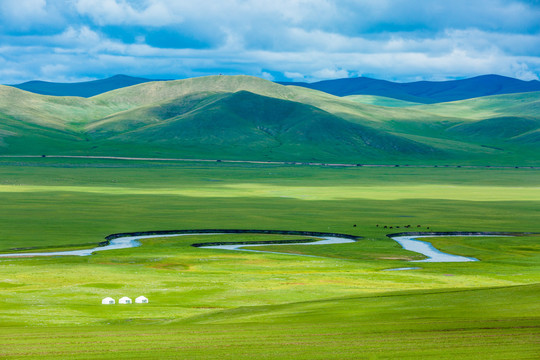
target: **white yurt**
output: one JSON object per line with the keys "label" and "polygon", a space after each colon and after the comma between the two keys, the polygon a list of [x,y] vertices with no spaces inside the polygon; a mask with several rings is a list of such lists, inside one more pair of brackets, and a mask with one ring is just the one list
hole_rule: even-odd
{"label": "white yurt", "polygon": [[147,298],[143,296],[140,296],[135,299],[136,304],[137,303],[148,303],[148,299]]}
{"label": "white yurt", "polygon": [[107,304],[107,305],[111,304],[115,304],[115,300],[114,299],[110,297],[105,297],[107,298],[102,299],[102,304]]}
{"label": "white yurt", "polygon": [[131,304],[132,302],[132,300],[128,297],[123,297],[119,299],[119,304]]}

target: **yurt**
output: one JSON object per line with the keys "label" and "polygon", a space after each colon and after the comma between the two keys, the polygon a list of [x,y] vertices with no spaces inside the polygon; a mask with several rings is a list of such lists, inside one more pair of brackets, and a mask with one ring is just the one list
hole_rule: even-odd
{"label": "yurt", "polygon": [[148,299],[147,298],[143,296],[140,296],[135,299],[136,304],[137,303],[148,303]]}
{"label": "yurt", "polygon": [[107,305],[111,304],[115,304],[115,300],[114,299],[110,297],[105,297],[107,298],[102,299],[102,304],[106,304]]}
{"label": "yurt", "polygon": [[123,297],[119,299],[119,304],[131,304],[132,302],[132,300],[128,297]]}

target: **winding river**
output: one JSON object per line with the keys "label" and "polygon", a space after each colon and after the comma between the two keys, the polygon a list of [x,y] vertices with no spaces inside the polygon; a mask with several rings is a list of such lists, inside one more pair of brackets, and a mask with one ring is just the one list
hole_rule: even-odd
{"label": "winding river", "polygon": [[[418,240],[419,238],[433,237],[437,235],[427,235],[423,236],[415,235],[410,236],[396,236],[391,238],[400,244],[404,249],[425,255],[428,258],[420,260],[413,260],[410,262],[463,262],[478,261],[478,259],[470,257],[467,257],[445,253],[437,249],[429,242]],[[464,236],[462,235],[439,235],[444,237],[451,236]],[[493,235],[466,235],[469,236],[495,236]]]}
{"label": "winding river", "polygon": [[[52,252],[12,253],[0,254],[0,257],[24,257],[47,256],[88,256],[95,252],[128,248],[142,246],[139,240],[148,238],[205,235],[222,235],[223,233],[174,233],[145,235],[129,236],[122,236],[110,240],[108,245],[104,246],[100,246],[90,249]],[[412,262],[463,262],[478,261],[478,259],[444,253],[437,249],[430,242],[418,240],[418,238],[423,238],[441,236],[499,236],[501,235],[481,234],[476,234],[472,235],[460,234],[453,235],[449,234],[412,235],[397,234],[388,236],[399,243],[404,249],[425,255],[428,258],[421,260],[415,260]],[[198,244],[198,248],[271,253],[299,256],[311,256],[296,254],[264,251],[252,249],[254,247],[273,245],[325,245],[351,243],[356,241],[350,237],[328,236],[311,236],[320,239],[313,242],[258,244]],[[395,270],[407,270],[416,268],[400,268]]]}
{"label": "winding river", "polygon": [[101,251],[131,248],[141,246],[141,243],[137,240],[148,238],[177,236],[179,235],[166,234],[168,235],[157,235],[135,236],[128,236],[111,240],[107,246],[99,246],[94,248],[88,249],[64,251],[50,252],[26,252],[12,253],[0,254],[0,257],[25,257],[48,256],[65,256],[69,255],[76,256],[88,256],[95,252]]}
{"label": "winding river", "polygon": [[355,242],[355,240],[346,238],[327,236],[329,237],[320,237],[320,240],[312,242],[290,243],[256,244],[235,244],[200,246],[200,248],[211,249],[220,249],[227,250],[244,251],[255,252],[268,253],[281,254],[301,256],[316,257],[320,257],[320,256],[286,253],[278,252],[264,251],[252,249],[246,249],[246,247],[252,248],[253,247],[263,246],[286,245],[322,245],[339,244],[350,243]]}

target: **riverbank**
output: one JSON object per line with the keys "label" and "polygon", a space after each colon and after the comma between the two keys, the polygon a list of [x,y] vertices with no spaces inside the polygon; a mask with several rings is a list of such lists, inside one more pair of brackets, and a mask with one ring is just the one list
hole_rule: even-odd
{"label": "riverbank", "polygon": [[[307,255],[284,253],[250,249],[248,248],[272,245],[331,245],[353,243],[362,237],[346,234],[282,230],[250,230],[228,229],[194,229],[192,230],[177,230],[155,231],[110,234],[106,238],[106,242],[99,244],[106,244],[90,249],[53,252],[18,253],[0,254],[0,257],[70,256],[88,256],[98,251],[115,250],[142,246],[139,240],[150,238],[184,236],[236,234],[262,234],[295,235],[309,236],[319,240],[306,239],[301,241],[291,240],[281,240],[254,242],[223,242],[195,243],[190,246],[201,248],[269,253],[303,256],[311,256]],[[478,259],[445,253],[437,249],[429,242],[416,240],[420,238],[455,236],[475,236],[479,237],[494,236],[510,236],[529,235],[533,233],[495,232],[432,232],[428,233],[416,232],[406,233],[387,234],[387,236],[400,244],[404,249],[424,255],[428,259],[414,260],[410,262],[461,262],[478,261]],[[402,268],[408,270],[413,268]]]}

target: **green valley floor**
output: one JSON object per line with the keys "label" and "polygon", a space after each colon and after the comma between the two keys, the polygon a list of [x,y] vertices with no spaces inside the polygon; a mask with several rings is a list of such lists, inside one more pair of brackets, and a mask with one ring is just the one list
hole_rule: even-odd
{"label": "green valley floor", "polygon": [[[85,257],[0,258],[0,357],[4,359],[252,359],[342,359],[346,358],[375,359],[535,359],[540,351],[540,173],[534,169],[408,168],[381,168],[219,163],[168,163],[96,159],[0,158],[0,253],[48,251],[94,247],[111,233],[184,229],[269,229],[344,233],[360,237],[351,244],[311,246],[264,246],[266,250],[292,254],[250,253],[196,248],[190,244],[215,241],[270,241],[306,238],[288,235],[232,234],[144,239],[141,247],[101,252]],[[423,255],[403,250],[387,233],[407,231],[470,231],[530,232],[527,236],[432,238],[433,245],[444,252],[478,258],[478,263],[410,263]],[[149,304],[101,305],[101,298],[146,295]],[[421,269],[404,271],[384,271],[413,264]]]}

